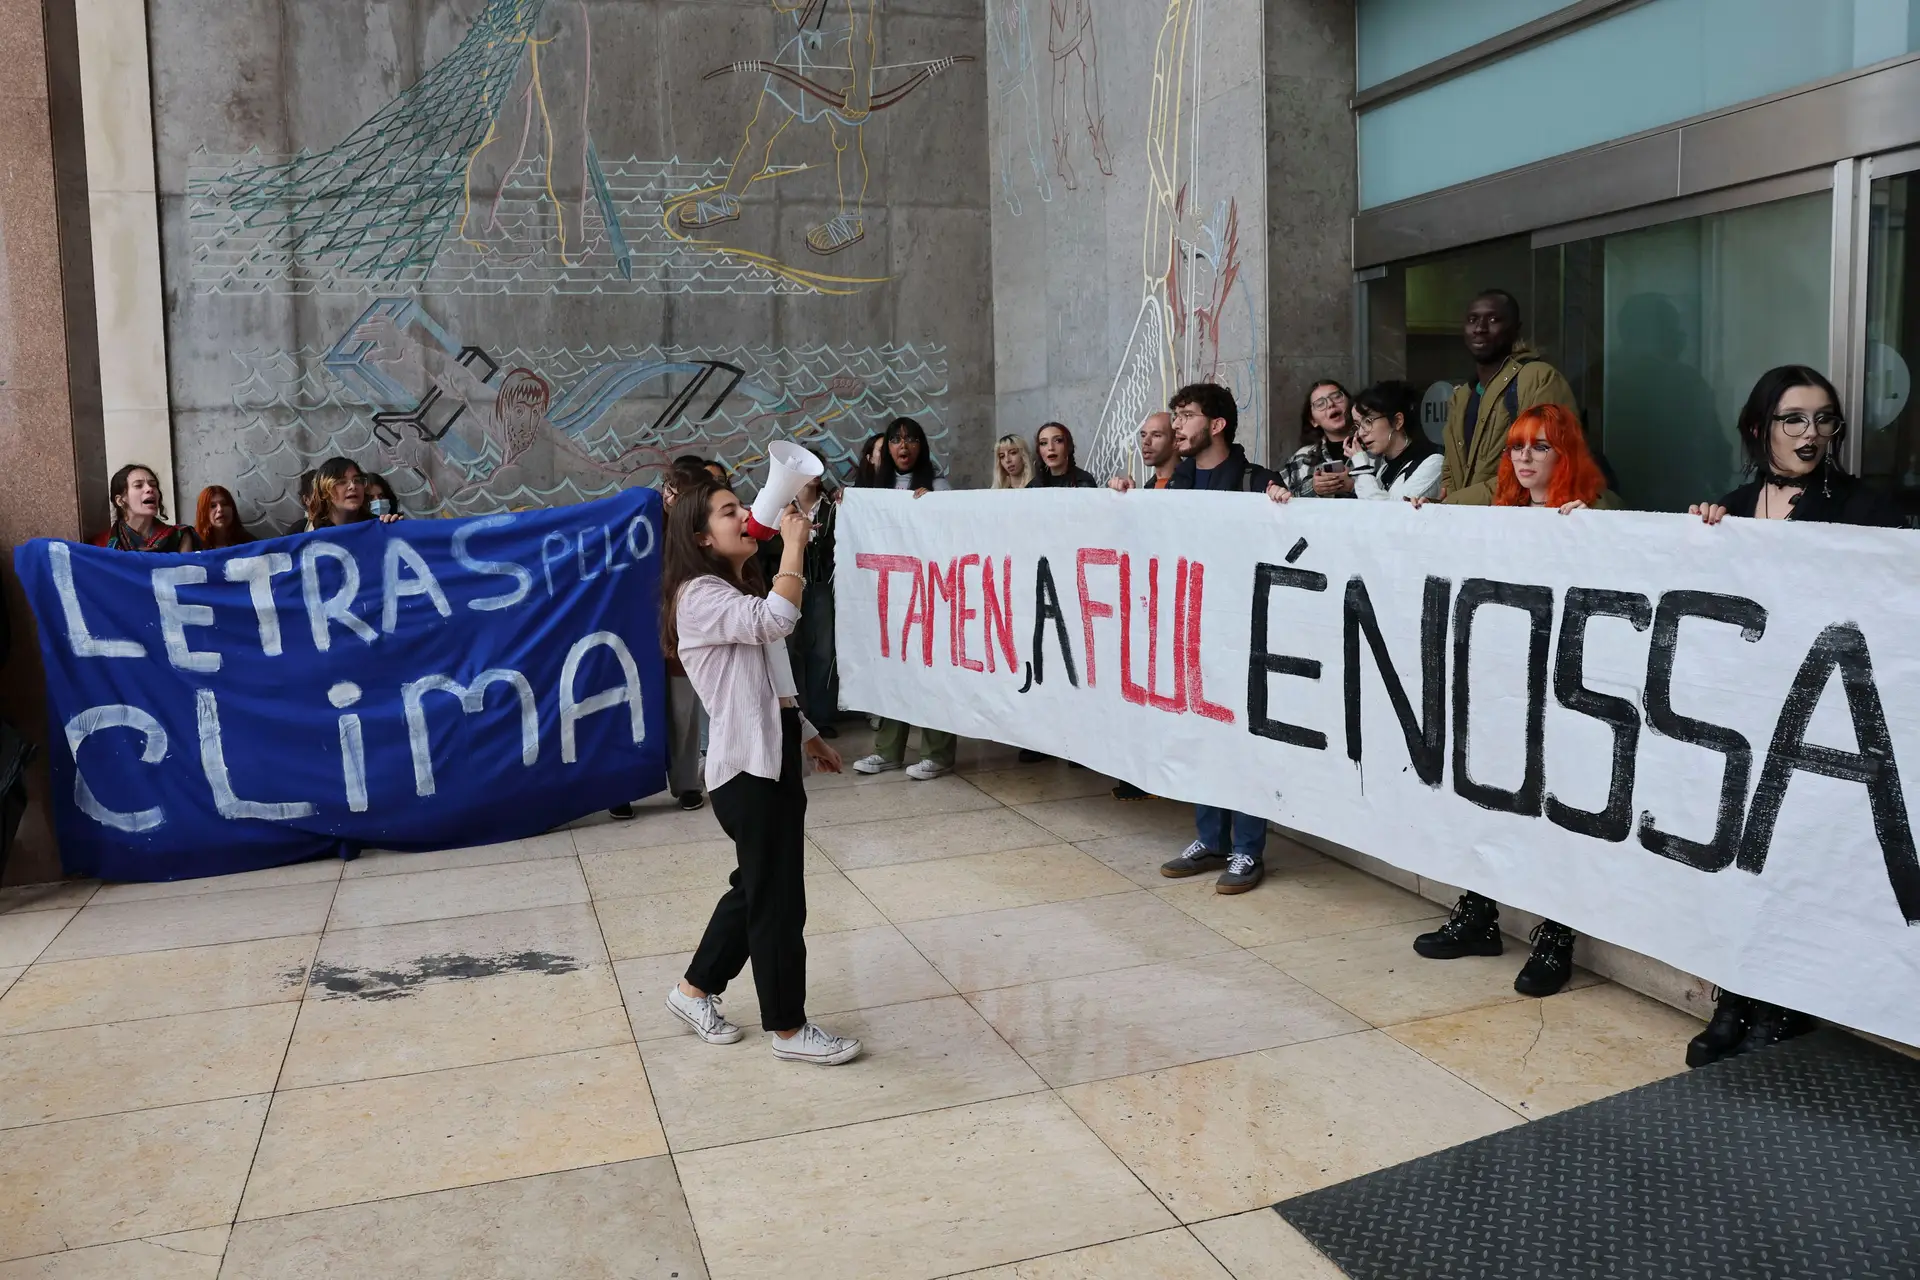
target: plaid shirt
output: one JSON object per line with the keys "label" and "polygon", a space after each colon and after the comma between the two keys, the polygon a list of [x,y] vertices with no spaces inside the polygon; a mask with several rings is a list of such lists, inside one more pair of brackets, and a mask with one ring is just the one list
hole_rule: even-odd
{"label": "plaid shirt", "polygon": [[1328,444],[1323,440],[1316,440],[1300,448],[1289,457],[1279,470],[1283,483],[1295,497],[1314,497],[1312,480],[1316,468],[1324,462],[1347,461],[1341,446]]}

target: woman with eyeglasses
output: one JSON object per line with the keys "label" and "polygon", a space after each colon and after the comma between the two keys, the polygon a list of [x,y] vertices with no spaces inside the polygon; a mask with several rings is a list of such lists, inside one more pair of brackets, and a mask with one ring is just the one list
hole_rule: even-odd
{"label": "woman with eyeglasses", "polygon": [[390,523],[403,518],[398,512],[377,515],[370,509],[364,475],[356,463],[342,455],[325,460],[315,473],[313,485],[306,502],[306,529],[311,530],[339,527],[374,520]]}
{"label": "woman with eyeglasses", "polygon": [[[1564,406],[1546,403],[1523,411],[1508,431],[1506,452],[1501,457],[1493,501],[1494,506],[1523,507],[1567,515],[1586,509],[1616,509],[1622,504],[1607,487],[1603,473],[1587,445],[1579,419]],[[1470,956],[1499,956],[1504,950],[1497,903],[1470,890],[1460,897],[1448,921],[1435,931],[1417,936],[1412,946],[1424,958],[1447,960]],[[1566,925],[1544,919],[1531,933],[1532,953],[1513,984],[1519,994],[1542,998],[1559,992],[1571,977],[1575,936]],[[1426,504],[1427,498],[1412,498],[1416,509]]]}
{"label": "woman with eyeglasses", "polygon": [[1716,502],[1694,504],[1688,510],[1713,525],[1726,516],[1891,527],[1903,524],[1894,504],[1839,468],[1833,454],[1845,437],[1846,424],[1835,388],[1822,374],[1806,366],[1790,365],[1768,370],[1756,383],[1738,419],[1737,428],[1753,478]]}
{"label": "woman with eyeglasses", "polygon": [[[1355,498],[1375,500],[1438,498],[1441,489],[1442,454],[1419,427],[1421,391],[1406,382],[1389,380],[1372,385],[1353,400],[1350,411],[1352,426],[1343,446]],[[1289,501],[1294,495],[1291,490],[1276,484],[1269,489],[1269,496],[1276,502]]]}
{"label": "woman with eyeglasses", "polygon": [[[1728,516],[1886,527],[1902,526],[1900,512],[1890,501],[1838,467],[1833,454],[1844,440],[1847,426],[1835,388],[1822,374],[1806,366],[1792,365],[1770,369],[1756,383],[1738,418],[1737,429],[1753,478],[1718,501],[1694,504],[1688,511],[1714,526]],[[1689,1041],[1685,1060],[1690,1068],[1763,1049],[1814,1029],[1811,1016],[1716,987],[1716,1010],[1706,1029]]]}
{"label": "woman with eyeglasses", "polygon": [[1346,445],[1351,433],[1350,396],[1342,384],[1329,378],[1313,382],[1301,409],[1301,437],[1304,444],[1279,468],[1283,483],[1291,497],[1352,497],[1355,490]]}

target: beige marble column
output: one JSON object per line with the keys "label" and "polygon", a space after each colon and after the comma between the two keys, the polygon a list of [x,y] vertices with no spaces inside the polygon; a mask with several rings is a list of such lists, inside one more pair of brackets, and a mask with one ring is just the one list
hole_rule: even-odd
{"label": "beige marble column", "polygon": [[146,8],[143,0],[84,0],[76,8],[88,199],[96,290],[99,350],[111,357],[102,361],[100,386],[107,468],[137,461],[156,470],[173,518],[190,523],[195,495],[178,493],[174,483]]}
{"label": "beige marble column", "polygon": [[[11,652],[0,672],[0,714],[44,746],[46,739],[44,688],[34,625],[12,570],[12,549],[34,536],[80,537],[102,525],[105,482],[98,367],[73,0],[0,0],[0,131],[0,551]],[[60,870],[46,802],[45,754],[30,777],[30,803],[4,881],[17,883],[54,878]]]}

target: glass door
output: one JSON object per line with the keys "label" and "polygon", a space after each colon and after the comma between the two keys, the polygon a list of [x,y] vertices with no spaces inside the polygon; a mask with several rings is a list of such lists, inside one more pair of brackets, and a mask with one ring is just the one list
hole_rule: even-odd
{"label": "glass door", "polygon": [[[1863,349],[1855,367],[1862,369],[1857,416],[1856,465],[1866,479],[1893,492],[1912,526],[1920,525],[1920,416],[1912,408],[1913,368],[1920,363],[1920,254],[1915,215],[1920,212],[1920,172],[1880,173],[1884,162],[1876,161],[1868,187],[1866,279]],[[1920,157],[1908,157],[1908,161],[1920,169]]]}

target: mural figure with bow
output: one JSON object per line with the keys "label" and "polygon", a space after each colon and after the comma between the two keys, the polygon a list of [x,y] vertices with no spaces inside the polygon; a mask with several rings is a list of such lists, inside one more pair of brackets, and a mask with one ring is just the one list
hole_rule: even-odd
{"label": "mural figure with bow", "polygon": [[[822,125],[833,152],[837,193],[836,213],[805,233],[810,251],[823,256],[838,253],[865,238],[864,212],[870,174],[864,147],[864,128],[874,114],[892,107],[935,76],[970,57],[963,54],[920,62],[884,65],[876,62],[875,16],[879,0],[771,0],[776,11],[794,25],[775,58],[738,61],[708,72],[703,80],[731,74],[762,74],[764,81],[725,185],[686,194],[668,213],[678,229],[692,233],[738,219],[752,184],[795,169],[774,166],[774,146],[795,122],[812,127],[810,141],[818,141]],[[890,83],[880,83],[888,73],[905,73]]]}

